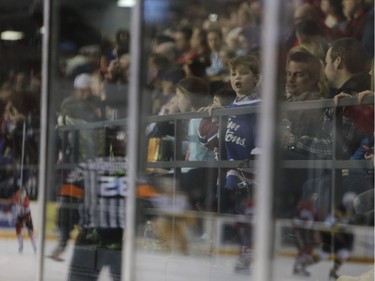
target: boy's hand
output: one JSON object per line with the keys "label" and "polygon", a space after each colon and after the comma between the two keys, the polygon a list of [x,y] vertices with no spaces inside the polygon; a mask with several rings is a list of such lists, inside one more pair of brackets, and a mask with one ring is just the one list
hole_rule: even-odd
{"label": "boy's hand", "polygon": [[224,108],[225,107],[221,106],[218,105],[213,104],[206,107],[203,107],[199,109],[198,108],[198,112],[203,112],[208,111],[209,115],[212,116],[213,110],[216,109]]}

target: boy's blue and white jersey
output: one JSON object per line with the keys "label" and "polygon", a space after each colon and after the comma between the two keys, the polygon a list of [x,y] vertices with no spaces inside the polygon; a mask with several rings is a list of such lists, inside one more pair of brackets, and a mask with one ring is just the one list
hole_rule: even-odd
{"label": "boy's blue and white jersey", "polygon": [[126,206],[125,202],[128,190],[128,183],[126,175],[127,166],[125,158],[119,157],[112,159],[106,159],[100,158],[80,165],[84,175],[84,190],[85,188],[84,198],[80,212],[80,225],[84,228],[125,228],[125,214]]}
{"label": "boy's blue and white jersey", "polygon": [[[245,114],[228,116],[228,120],[227,127],[225,135],[225,143],[227,155],[227,160],[240,160],[249,159],[251,152],[254,148],[259,147],[257,140],[257,125],[258,113],[248,113],[250,114]],[[261,101],[256,94],[252,94],[243,98],[239,101],[235,100],[228,108],[236,108],[248,106],[254,106],[259,105]]]}

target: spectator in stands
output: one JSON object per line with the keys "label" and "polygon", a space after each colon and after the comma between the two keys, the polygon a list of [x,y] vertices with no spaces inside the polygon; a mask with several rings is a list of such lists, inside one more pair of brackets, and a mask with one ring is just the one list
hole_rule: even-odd
{"label": "spectator in stands", "polygon": [[256,19],[252,13],[252,11],[248,2],[247,1],[243,1],[239,6],[236,12],[237,26],[244,28],[254,27],[256,23]]}
{"label": "spectator in stands", "polygon": [[[161,108],[157,115],[163,115],[177,113],[173,105],[176,100],[176,87],[179,81],[185,78],[185,73],[181,67],[172,67],[163,74],[161,78],[161,85],[163,98]],[[173,122],[162,122],[160,123],[152,123],[147,126],[146,130],[146,134],[151,137],[161,137],[167,135],[174,136],[174,126]]]}
{"label": "spectator in stands", "polygon": [[[189,198],[191,206],[196,210],[204,209],[207,210],[211,210],[213,193],[216,188],[217,174],[217,168],[194,168],[186,167],[181,169],[182,173],[182,178],[181,183]],[[209,87],[208,83],[200,78],[196,77],[188,77],[178,82],[176,92],[178,105],[180,112],[192,112],[196,111],[202,107],[208,106],[210,102]],[[214,153],[199,142],[198,135],[198,130],[201,118],[190,119],[187,130],[188,146],[186,153],[186,160],[191,161],[206,161],[215,160]]]}
{"label": "spectator in stands", "polygon": [[[331,89],[330,98],[339,93],[343,92],[351,94],[365,90],[370,88],[370,76],[368,73],[369,60],[364,46],[357,40],[353,38],[343,38],[334,42],[328,51],[326,57],[326,66],[325,70]],[[282,144],[285,148],[300,153],[308,153],[319,158],[330,159],[332,156],[332,141],[331,134],[333,113],[332,110],[326,110],[323,122],[323,126],[326,130],[327,137],[316,137],[307,135],[301,136],[296,136],[289,132],[283,132]],[[341,138],[338,138],[339,143],[337,144],[341,149],[344,159],[349,158],[358,147],[363,135],[356,129],[352,120],[344,116],[341,133]]]}
{"label": "spectator in stands", "polygon": [[[102,103],[98,97],[92,94],[91,85],[91,76],[85,73],[77,76],[74,80],[74,90],[73,94],[63,100],[61,104],[58,120],[58,126],[86,124],[88,122],[94,122],[102,119]],[[79,130],[79,145],[78,150],[79,156],[79,160],[85,160],[90,159],[99,153],[98,146],[98,135],[99,133],[94,130]],[[73,145],[72,138],[70,144]]]}
{"label": "spectator in stands", "polygon": [[[357,40],[353,38],[343,38],[334,42],[327,53],[325,70],[331,86],[334,90],[330,96],[334,95],[335,100],[344,94],[351,97],[361,90],[370,88],[370,76],[367,72],[368,57],[362,44]],[[345,198],[345,194],[352,193],[357,194],[367,190],[373,188],[373,177],[359,176],[344,176],[338,181],[333,194],[332,179],[330,174],[308,180],[302,187],[304,193],[303,198],[306,198],[315,193],[319,204],[322,215],[326,216],[331,212],[332,208],[338,206]],[[357,149],[361,146],[361,142],[366,135],[364,130],[358,124],[356,117],[346,114],[346,108],[342,118],[342,128],[336,134],[337,141],[336,148],[342,150],[336,154],[336,159],[349,159]],[[300,153],[304,151],[319,157],[332,157],[332,140],[329,136],[325,138],[306,136],[294,138],[298,141],[294,150]],[[330,273],[330,277],[337,277],[337,270],[341,264],[347,257],[347,250],[351,248],[353,240],[352,236],[347,236],[339,231],[335,233],[341,242],[336,243],[332,246],[330,243],[332,236],[328,233],[323,233],[323,251],[329,254],[333,246],[336,255],[334,266]],[[330,123],[332,116],[332,110],[326,110],[324,116],[326,124],[324,122],[322,126],[334,126]],[[332,222],[344,217],[341,215],[337,217],[333,213],[328,222]],[[362,123],[363,124],[373,123],[373,113]],[[373,124],[370,133],[373,134]],[[347,212],[347,210],[341,210],[341,212]],[[340,112],[341,108],[335,109]],[[363,112],[364,115],[369,116]]]}
{"label": "spectator in stands", "polygon": [[177,66],[176,67],[172,67],[167,70],[163,75],[161,78],[162,82],[162,92],[165,97],[165,101],[159,114],[170,113],[176,113],[175,111],[171,112],[168,110],[171,99],[175,97],[176,89],[178,82],[185,78],[185,74],[182,68]]}
{"label": "spectator in stands", "polygon": [[223,64],[220,57],[220,52],[221,48],[223,45],[222,34],[220,29],[212,29],[214,28],[207,30],[207,40],[210,51],[210,61],[211,65],[207,68],[206,67],[206,72],[209,77],[212,77],[221,74],[224,68]]}
{"label": "spectator in stands", "polygon": [[[325,92],[328,87],[325,80],[321,80],[321,72],[323,72],[319,59],[302,47],[294,47],[288,53],[286,65],[286,80],[287,102],[297,102],[319,100],[328,95]],[[312,172],[306,169],[294,169],[289,168],[281,170],[280,177],[281,188],[277,190],[281,193],[276,196],[279,209],[278,214],[289,217],[293,209],[301,197],[302,193],[301,187],[307,179],[307,174]],[[306,135],[319,137],[321,133],[321,126],[323,119],[324,109],[318,108],[316,109],[290,110],[282,113],[283,120],[281,123],[281,130],[285,130],[294,135],[302,136]],[[282,153],[282,158],[290,160],[297,160],[310,159],[311,155],[296,153],[285,149]],[[322,82],[325,86],[321,87]]]}
{"label": "spectator in stands", "polygon": [[[286,68],[286,88],[289,95],[287,99],[288,102],[295,102],[313,100],[319,100],[328,94],[323,92],[322,91],[319,86],[320,76],[320,71],[321,71],[319,59],[303,48],[297,48],[296,52],[292,49],[287,59]],[[308,110],[304,110],[290,111],[286,113],[286,117],[290,122],[290,131],[296,135],[310,135],[317,136],[320,130],[320,125],[322,121],[323,109],[312,109]]]}
{"label": "spectator in stands", "polygon": [[[260,93],[258,92],[260,80],[260,71],[258,58],[254,56],[240,56],[229,60],[229,64],[232,88],[236,93],[236,99],[230,104],[229,108],[239,108],[245,106],[252,106],[259,105],[260,99]],[[259,148],[258,142],[256,134],[257,130],[257,113],[248,113],[228,117],[226,131],[224,137],[226,160],[245,160],[250,159],[252,154]],[[220,197],[224,199],[221,203],[223,212],[250,215],[252,214],[253,204],[253,193],[255,185],[253,169],[230,169],[227,173],[225,184]],[[241,251],[235,269],[238,272],[249,272],[250,268],[252,247],[251,230],[251,225],[246,222],[240,222],[238,228],[241,246]],[[205,109],[210,111],[216,108],[223,108],[219,106],[214,105]]]}
{"label": "spectator in stands", "polygon": [[149,56],[148,64],[147,83],[151,91],[150,95],[151,103],[151,114],[156,114],[160,111],[162,106],[165,102],[165,97],[162,91],[162,77],[167,69],[170,67],[170,63],[167,57],[162,54],[154,53]]}
{"label": "spectator in stands", "polygon": [[192,36],[193,31],[191,27],[187,25],[185,25],[177,28],[173,34],[174,39],[176,44],[176,47],[179,53],[178,62],[178,63],[182,65],[188,61],[191,60],[192,55],[194,55],[194,53],[192,50],[190,41]]}
{"label": "spectator in stands", "polygon": [[263,14],[263,1],[259,0],[252,0],[250,4],[250,10],[253,17],[253,21],[255,25],[261,25]]}
{"label": "spectator in stands", "polygon": [[[297,40],[295,30],[296,27],[301,21],[308,20],[316,21],[318,25],[322,20],[322,16],[320,10],[315,6],[311,4],[307,3],[303,3],[301,4],[297,4],[294,10],[293,17],[293,24],[291,33],[288,39],[287,40],[286,44],[287,49],[289,49],[297,45]],[[324,28],[320,28],[320,30],[324,30]]]}
{"label": "spectator in stands", "polygon": [[190,60],[185,61],[183,65],[183,69],[186,77],[192,77],[190,76],[198,77],[208,82],[209,82],[209,80],[206,73],[206,68],[210,66],[210,62],[208,57],[206,56],[200,56],[196,54],[192,56]]}
{"label": "spectator in stands", "polygon": [[230,30],[225,38],[225,43],[226,47],[235,52],[239,47],[239,42],[238,37],[243,28],[241,27],[235,27]]}
{"label": "spectator in stands", "polygon": [[326,53],[328,49],[329,44],[323,33],[322,33],[320,29],[320,25],[316,21],[310,20],[303,20],[296,25],[296,34],[298,45],[304,47],[308,49],[315,55],[324,62]]}
{"label": "spectator in stands", "polygon": [[161,54],[167,57],[171,65],[176,64],[178,63],[177,59],[178,57],[178,53],[175,42],[171,41],[169,41],[161,43],[155,47],[155,53]]}
{"label": "spectator in stands", "polygon": [[207,33],[204,29],[199,27],[195,27],[193,30],[192,36],[190,40],[190,45],[192,49],[197,56],[201,56],[205,57],[209,62],[210,58],[210,51],[207,39]]}
{"label": "spectator in stands", "polygon": [[195,28],[192,36],[190,42],[192,52],[191,50],[190,58],[186,60],[183,64],[183,68],[186,76],[195,76],[203,79],[207,81],[209,80],[206,74],[206,68],[210,66],[211,62],[210,61],[209,49],[207,43],[206,31],[200,28]]}
{"label": "spectator in stands", "polygon": [[346,24],[343,32],[343,36],[348,37],[353,37],[360,41],[363,39],[363,34],[367,19],[367,14],[365,9],[363,0],[343,0],[342,3],[343,9],[343,13],[346,19]]}
{"label": "spectator in stands", "polygon": [[119,29],[116,33],[115,39],[116,41],[115,51],[116,57],[118,53],[128,53],[130,50],[130,34],[128,30],[126,29]]}
{"label": "spectator in stands", "polygon": [[[219,160],[218,154],[221,152],[225,154],[225,148],[220,152],[219,145],[219,122],[218,118],[214,117],[207,117],[203,118],[200,124],[198,134],[200,142],[210,149],[214,151],[216,155],[217,160]],[[236,93],[231,89],[227,89],[223,88],[218,90],[213,93],[213,100],[212,104],[208,107],[203,108],[199,109],[200,112],[205,111],[209,111],[211,116],[213,107],[218,108],[224,108],[229,106],[234,101],[236,97]],[[226,156],[221,156],[224,158]]]}
{"label": "spectator in stands", "polygon": [[127,101],[128,85],[130,77],[130,56],[129,52],[124,54],[120,54],[120,56],[110,61],[104,83],[105,99],[106,110],[105,111],[105,119],[110,120],[121,118],[125,118],[127,115]]}
{"label": "spectator in stands", "polygon": [[342,0],[322,0],[320,3],[320,8],[324,15],[324,23],[328,28],[332,30],[332,33],[335,39],[339,39],[340,36],[342,36],[342,32],[344,28],[345,25],[342,4]]}

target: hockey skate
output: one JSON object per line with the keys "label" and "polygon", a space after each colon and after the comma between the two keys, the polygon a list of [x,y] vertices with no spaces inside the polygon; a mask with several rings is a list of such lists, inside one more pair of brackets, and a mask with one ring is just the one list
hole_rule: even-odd
{"label": "hockey skate", "polygon": [[337,280],[339,277],[336,271],[332,269],[331,268],[329,275],[329,280]]}
{"label": "hockey skate", "polygon": [[293,274],[296,275],[304,277],[309,277],[311,275],[310,272],[308,272],[303,264],[296,264],[293,269]]}
{"label": "hockey skate", "polygon": [[63,259],[59,256],[64,252],[64,248],[59,246],[59,247],[56,248],[49,257],[50,258],[56,261],[63,261]]}
{"label": "hockey skate", "polygon": [[243,246],[241,250],[241,253],[235,266],[235,272],[237,273],[250,274],[251,257],[252,253],[251,248],[247,246]]}
{"label": "hockey skate", "polygon": [[23,239],[22,235],[17,235],[18,243],[19,247],[18,248],[18,252],[21,253],[23,252]]}

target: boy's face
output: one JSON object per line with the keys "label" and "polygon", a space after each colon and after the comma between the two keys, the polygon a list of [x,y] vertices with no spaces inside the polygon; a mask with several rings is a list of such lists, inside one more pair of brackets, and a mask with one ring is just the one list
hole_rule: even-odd
{"label": "boy's face", "polygon": [[287,65],[286,71],[287,77],[287,81],[286,86],[287,90],[290,94],[294,96],[298,96],[308,91],[312,90],[315,86],[317,82],[317,78],[309,74],[308,69],[308,64],[300,62],[290,61]]}
{"label": "boy's face", "polygon": [[259,80],[259,75],[255,75],[248,67],[239,65],[233,69],[230,70],[231,81],[231,85],[233,89],[236,93],[238,98],[239,97],[243,97],[249,95],[253,93]]}

